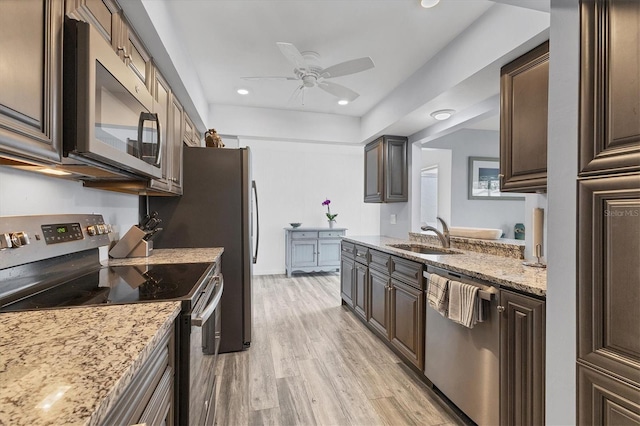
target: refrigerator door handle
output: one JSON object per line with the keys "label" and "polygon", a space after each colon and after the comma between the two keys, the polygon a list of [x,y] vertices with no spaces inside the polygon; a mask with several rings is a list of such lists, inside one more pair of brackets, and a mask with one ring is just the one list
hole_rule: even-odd
{"label": "refrigerator door handle", "polygon": [[257,263],[258,250],[259,244],[259,216],[258,199],[256,182],[252,180],[252,189],[255,201],[256,217],[256,239],[255,252],[253,258],[253,264]]}

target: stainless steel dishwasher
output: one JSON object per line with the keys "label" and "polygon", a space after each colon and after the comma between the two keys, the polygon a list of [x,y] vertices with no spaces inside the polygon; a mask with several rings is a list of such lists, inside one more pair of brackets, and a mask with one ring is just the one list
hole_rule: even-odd
{"label": "stainless steel dishwasher", "polygon": [[434,273],[450,279],[474,285],[480,288],[480,295],[485,301],[486,320],[475,325],[473,329],[469,329],[442,316],[426,303],[425,374],[434,385],[461,410],[478,425],[498,425],[500,421],[499,374],[499,293],[498,288],[462,275],[429,266],[426,273]]}

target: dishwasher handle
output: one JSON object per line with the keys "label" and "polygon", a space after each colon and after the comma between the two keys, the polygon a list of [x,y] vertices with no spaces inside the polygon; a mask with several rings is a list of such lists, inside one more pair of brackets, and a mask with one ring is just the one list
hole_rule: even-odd
{"label": "dishwasher handle", "polygon": [[[485,286],[479,283],[475,283],[464,281],[460,281],[466,284],[478,287],[478,297],[483,300],[491,301],[494,296],[497,295],[498,291],[495,287],[489,286]],[[423,271],[423,277],[428,280],[431,273],[427,272],[428,271]],[[462,278],[462,276],[457,274],[453,273],[447,271],[447,274],[453,276],[457,278]],[[449,277],[443,277],[448,278]]]}

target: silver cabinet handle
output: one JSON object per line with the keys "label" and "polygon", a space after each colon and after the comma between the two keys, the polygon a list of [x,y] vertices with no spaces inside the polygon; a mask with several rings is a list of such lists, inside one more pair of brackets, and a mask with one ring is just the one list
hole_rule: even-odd
{"label": "silver cabinet handle", "polygon": [[497,308],[498,312],[502,313],[503,312],[505,311],[505,307],[500,305],[498,305]]}

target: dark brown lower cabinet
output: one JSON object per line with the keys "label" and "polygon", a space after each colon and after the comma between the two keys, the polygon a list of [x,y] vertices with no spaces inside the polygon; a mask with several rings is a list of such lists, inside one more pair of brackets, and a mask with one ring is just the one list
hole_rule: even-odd
{"label": "dark brown lower cabinet", "polygon": [[389,300],[390,306],[389,337],[392,344],[410,361],[421,370],[424,368],[424,325],[424,317],[425,313],[423,291],[403,283],[395,279],[391,279],[390,296]]}
{"label": "dark brown lower cabinet", "polygon": [[501,370],[500,379],[500,386],[501,408],[500,423],[507,425],[543,425],[545,420],[545,301],[519,294],[511,291],[501,290],[500,295],[502,315],[500,319],[500,366]]}
{"label": "dark brown lower cabinet", "polygon": [[367,294],[368,290],[367,286],[368,274],[368,269],[367,265],[356,262],[354,270],[354,290],[355,294],[353,299],[355,312],[364,320],[366,320],[367,312]]}
{"label": "dark brown lower cabinet", "polygon": [[341,258],[340,268],[341,280],[341,296],[345,303],[353,307],[353,283],[354,279],[353,277],[355,266],[355,261],[349,258],[343,254]]}
{"label": "dark brown lower cabinet", "polygon": [[106,425],[125,424],[174,425],[175,373],[176,360],[175,355],[175,336],[174,329],[170,328],[165,334],[123,392],[114,403],[102,423]]}
{"label": "dark brown lower cabinet", "polygon": [[367,318],[370,325],[380,333],[388,337],[388,327],[389,317],[388,313],[389,303],[389,289],[390,279],[388,275],[371,268],[369,268],[369,314]]}
{"label": "dark brown lower cabinet", "polygon": [[595,425],[636,425],[640,425],[640,388],[634,386],[585,366],[578,365],[578,411],[577,424],[586,426]]}

